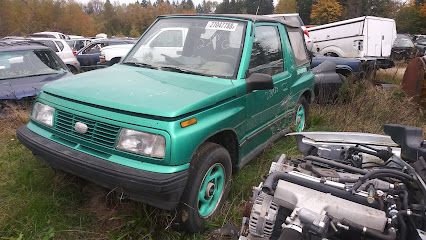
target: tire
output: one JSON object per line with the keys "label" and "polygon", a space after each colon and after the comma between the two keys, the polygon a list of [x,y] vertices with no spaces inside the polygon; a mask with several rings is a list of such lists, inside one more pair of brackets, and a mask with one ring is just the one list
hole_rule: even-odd
{"label": "tire", "polygon": [[309,104],[305,97],[303,95],[299,100],[296,106],[295,119],[295,130],[296,132],[300,132],[304,131],[307,127],[308,126],[309,112]]}
{"label": "tire", "polygon": [[118,57],[111,59],[110,63],[109,61],[109,66],[111,66],[116,64],[122,59],[120,57],[116,58]]}
{"label": "tire", "polygon": [[339,55],[333,52],[327,52],[323,55],[326,56],[335,57],[339,57]]}
{"label": "tire", "polygon": [[[196,152],[191,163],[190,172],[187,185],[182,197],[179,209],[180,221],[181,225],[187,232],[194,233],[201,232],[204,228],[205,223],[219,210],[224,200],[227,196],[230,188],[230,182],[232,174],[232,167],[230,155],[226,149],[216,143],[206,142]],[[209,177],[217,176],[209,181],[204,181]]]}
{"label": "tire", "polygon": [[77,69],[73,66],[71,65],[67,65],[67,66],[72,73],[74,74],[78,74],[79,73]]}

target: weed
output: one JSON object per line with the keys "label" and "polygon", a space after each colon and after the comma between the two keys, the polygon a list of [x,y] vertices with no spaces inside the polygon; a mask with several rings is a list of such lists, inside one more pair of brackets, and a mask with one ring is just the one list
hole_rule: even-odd
{"label": "weed", "polygon": [[[239,227],[246,202],[250,199],[252,187],[258,185],[267,173],[271,163],[278,155],[285,153],[291,156],[298,155],[295,140],[291,138],[284,138],[266,150],[258,157],[234,175],[229,196],[224,205],[210,223],[205,234],[190,235],[177,231],[174,226],[176,215],[174,211],[164,211],[136,202],[120,198],[121,196],[78,178],[59,172],[54,171],[31,155],[30,151],[17,142],[14,132],[17,127],[27,121],[29,113],[26,109],[10,107],[8,114],[0,118],[1,129],[0,136],[0,194],[0,239],[148,239],[213,239],[212,231],[229,223]],[[398,89],[389,90],[361,83],[344,85],[335,103],[324,105],[313,105],[311,109],[310,130],[345,131],[359,131],[375,133],[382,133],[382,123],[397,123],[423,127],[426,133],[426,119],[424,113]]]}

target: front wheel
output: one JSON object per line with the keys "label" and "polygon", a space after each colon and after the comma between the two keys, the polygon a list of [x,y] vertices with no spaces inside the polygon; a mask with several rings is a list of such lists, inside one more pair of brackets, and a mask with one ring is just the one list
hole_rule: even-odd
{"label": "front wheel", "polygon": [[305,97],[302,96],[299,100],[296,106],[295,123],[295,130],[296,132],[300,132],[304,131],[307,127],[308,118],[309,114],[309,106],[308,102]]}
{"label": "front wheel", "polygon": [[186,231],[193,233],[202,231],[207,220],[209,220],[219,209],[227,195],[229,188],[232,171],[231,159],[227,150],[218,144],[208,142],[203,144],[194,156],[191,167],[187,185],[183,194],[179,210],[182,224]]}

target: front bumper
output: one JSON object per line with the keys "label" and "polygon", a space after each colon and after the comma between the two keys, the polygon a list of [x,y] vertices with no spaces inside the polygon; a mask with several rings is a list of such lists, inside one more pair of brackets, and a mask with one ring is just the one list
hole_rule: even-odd
{"label": "front bumper", "polygon": [[110,162],[70,148],[43,137],[29,130],[26,126],[22,126],[17,131],[17,136],[21,143],[31,150],[33,154],[40,157],[47,162],[52,167],[67,172],[85,179],[112,190],[124,193],[131,199],[149,204],[158,208],[169,210],[174,209],[179,202],[187,181],[188,175],[188,170],[178,172],[169,174],[151,172],[133,168]]}

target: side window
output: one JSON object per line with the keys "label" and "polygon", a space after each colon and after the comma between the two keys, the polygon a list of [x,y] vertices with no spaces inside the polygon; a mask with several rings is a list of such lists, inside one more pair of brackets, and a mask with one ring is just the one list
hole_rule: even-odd
{"label": "side window", "polygon": [[64,48],[64,45],[59,41],[55,41],[58,46],[61,52]]}
{"label": "side window", "polygon": [[283,66],[283,53],[282,48],[281,41],[278,29],[276,26],[259,26],[255,28],[255,39],[253,45],[249,68],[249,73],[263,73],[271,75],[271,76],[284,71]]}
{"label": "side window", "polygon": [[50,48],[56,52],[60,52],[59,51],[57,47],[53,41],[45,40],[36,40],[39,41]]}
{"label": "side window", "polygon": [[94,44],[90,46],[82,52],[84,53],[82,54],[93,54],[100,53],[100,48],[101,50],[102,46],[99,42],[98,44]]}
{"label": "side window", "polygon": [[55,54],[50,51],[43,50],[41,51],[34,51],[34,52],[39,59],[47,66],[52,69],[58,70],[62,69],[61,65],[58,61],[52,54]]}
{"label": "side window", "polygon": [[304,64],[309,63],[309,56],[306,47],[304,38],[303,33],[300,29],[294,28],[287,28],[288,34],[295,58],[296,65],[300,66]]}
{"label": "side window", "polygon": [[151,42],[150,46],[153,47],[182,47],[183,43],[183,39],[182,32],[181,30],[168,30],[162,32]]}

